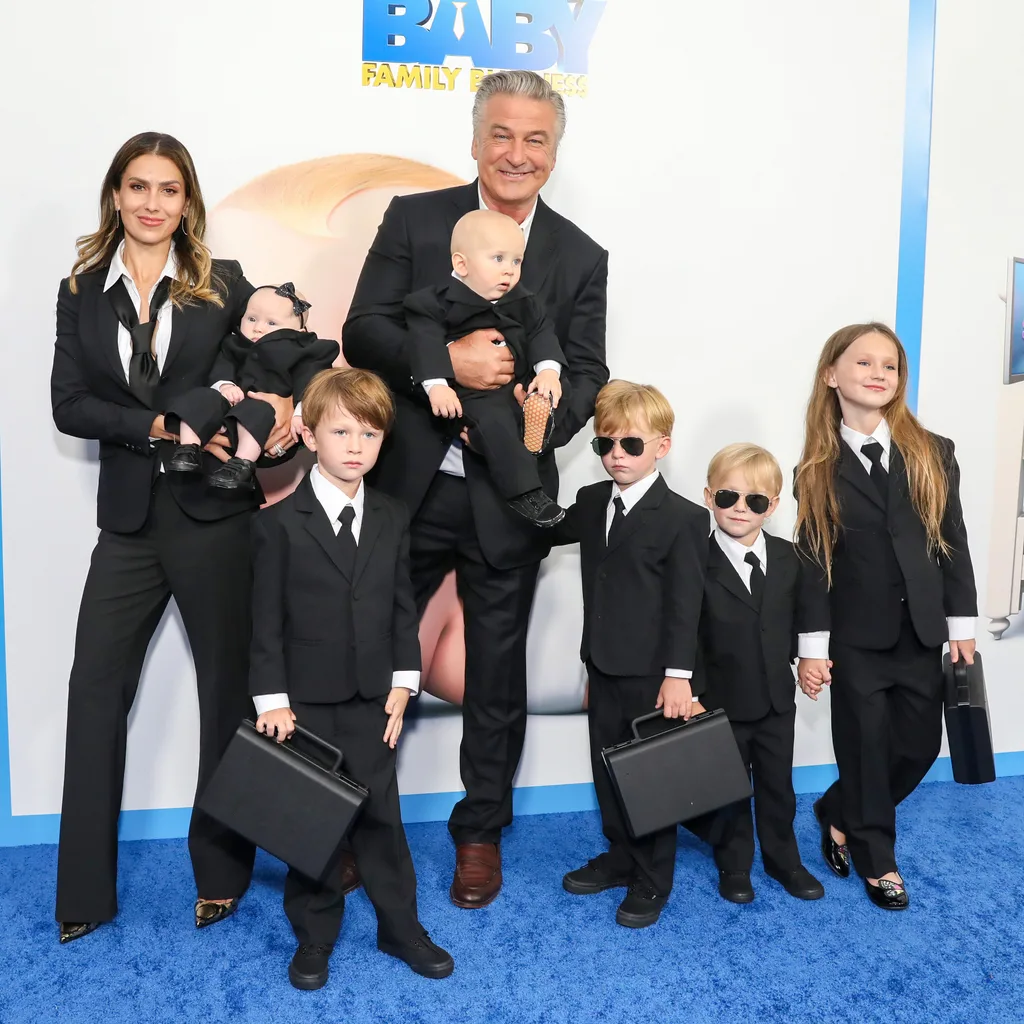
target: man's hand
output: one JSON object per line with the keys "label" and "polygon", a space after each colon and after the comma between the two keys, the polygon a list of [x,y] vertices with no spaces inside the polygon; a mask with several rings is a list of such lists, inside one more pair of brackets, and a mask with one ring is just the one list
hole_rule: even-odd
{"label": "man's hand", "polygon": [[294,732],[296,715],[288,706],[263,713],[257,719],[255,726],[257,731],[271,737],[276,736],[277,742],[282,743]]}
{"label": "man's hand", "polygon": [[448,385],[436,384],[430,388],[428,395],[433,415],[450,419],[462,417],[462,407],[455,390]]}
{"label": "man's hand", "polygon": [[462,386],[476,390],[495,389],[512,381],[514,376],[514,357],[507,346],[494,344],[505,339],[499,331],[492,329],[480,329],[450,344],[448,350],[456,381]]}
{"label": "man's hand", "polygon": [[245,396],[243,391],[239,386],[232,383],[228,383],[223,385],[219,388],[220,394],[233,406],[241,402]]}
{"label": "man's hand", "polygon": [[969,665],[973,665],[976,646],[976,641],[973,639],[969,640],[950,641],[949,645],[951,662],[955,664],[962,658]]}
{"label": "man's hand", "polygon": [[798,662],[798,682],[801,689],[807,696],[816,701],[823,686],[830,684],[831,680],[830,670],[833,664],[831,660],[801,658]]}
{"label": "man's hand", "polygon": [[546,369],[538,373],[531,382],[528,389],[529,393],[539,392],[550,396],[552,408],[557,408],[562,392],[559,375],[555,370]]}
{"label": "man's hand", "polygon": [[676,718],[681,717],[686,721],[694,714],[691,688],[689,679],[666,676],[660,688],[655,707],[662,710],[665,718]]}
{"label": "man's hand", "polygon": [[394,750],[403,727],[404,714],[411,694],[409,689],[402,687],[393,687],[385,704],[385,711],[390,717],[382,740]]}

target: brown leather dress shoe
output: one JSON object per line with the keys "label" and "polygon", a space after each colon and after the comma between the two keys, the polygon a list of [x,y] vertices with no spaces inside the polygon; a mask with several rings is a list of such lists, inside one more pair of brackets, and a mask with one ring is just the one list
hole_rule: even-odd
{"label": "brown leather dress shoe", "polygon": [[501,888],[502,880],[500,846],[492,843],[461,843],[456,845],[456,864],[454,877],[450,892],[451,901],[460,908],[474,909],[486,906],[496,898]]}
{"label": "brown leather dress shoe", "polygon": [[342,894],[346,896],[358,889],[362,883],[353,852],[345,848],[340,855],[339,868],[341,879]]}

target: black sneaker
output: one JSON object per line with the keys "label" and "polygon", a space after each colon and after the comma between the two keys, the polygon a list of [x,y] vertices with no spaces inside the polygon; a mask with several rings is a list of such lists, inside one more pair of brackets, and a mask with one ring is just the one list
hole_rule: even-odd
{"label": "black sneaker", "polygon": [[166,470],[170,472],[197,474],[202,472],[201,449],[200,444],[179,444],[175,448],[166,466]]}
{"label": "black sneaker", "polygon": [[796,898],[806,900],[816,900],[824,897],[825,893],[823,885],[802,865],[797,869],[790,872],[776,872],[765,867],[765,873],[780,883],[790,895]]}
{"label": "black sneaker", "polygon": [[616,922],[620,925],[631,928],[643,928],[655,924],[669,897],[658,894],[647,882],[635,881],[630,885],[629,892],[616,911]]}
{"label": "black sneaker", "polygon": [[540,487],[509,500],[508,504],[515,511],[539,527],[545,528],[552,527],[565,518],[565,510],[555,502],[550,499]]}
{"label": "black sneaker", "polygon": [[584,866],[568,873],[563,878],[563,887],[567,892],[577,895],[586,895],[598,893],[608,889],[629,886],[632,880],[632,874],[619,875],[612,872],[602,865],[602,857],[591,860]]}
{"label": "black sneaker", "polygon": [[416,973],[424,977],[440,979],[451,975],[454,969],[454,961],[450,954],[431,941],[428,934],[424,932],[422,936],[409,942],[397,943],[378,938],[378,950],[403,961]]}
{"label": "black sneaker", "polygon": [[244,489],[253,489],[255,480],[255,464],[251,461],[234,456],[220,466],[209,476],[208,481],[209,486],[214,488],[231,490]]}
{"label": "black sneaker", "polygon": [[719,869],[719,894],[728,901],[739,904],[746,904],[752,902],[755,898],[755,893],[751,883],[749,871],[727,871]]}
{"label": "black sneaker", "polygon": [[300,944],[297,949],[289,965],[288,972],[290,982],[295,988],[303,990],[318,990],[326,984],[329,974],[329,958],[333,950],[333,945],[317,944]]}

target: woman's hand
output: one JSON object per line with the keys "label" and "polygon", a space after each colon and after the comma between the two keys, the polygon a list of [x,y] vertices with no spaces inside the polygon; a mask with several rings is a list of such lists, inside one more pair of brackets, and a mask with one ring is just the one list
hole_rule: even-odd
{"label": "woman's hand", "polygon": [[[273,429],[265,445],[265,450],[271,457],[278,457],[287,449],[294,446],[295,442],[292,437],[292,419],[294,412],[294,403],[291,396],[280,396],[270,393],[250,391],[248,397],[266,402],[274,408],[275,416],[275,421]],[[276,451],[277,446],[281,446],[282,452]]]}
{"label": "woman's hand", "polygon": [[149,436],[154,439],[163,440],[178,441],[178,435],[168,432],[165,428],[165,422],[164,415],[161,414],[156,416],[150,429]]}
{"label": "woman's hand", "polygon": [[227,462],[231,456],[228,449],[232,446],[230,440],[225,432],[221,431],[212,437],[208,443],[204,446],[204,450],[210,453],[221,462]]}

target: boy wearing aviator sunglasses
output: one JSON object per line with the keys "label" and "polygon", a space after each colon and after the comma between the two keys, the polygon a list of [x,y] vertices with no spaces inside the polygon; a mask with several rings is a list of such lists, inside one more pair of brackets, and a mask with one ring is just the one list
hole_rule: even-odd
{"label": "boy wearing aviator sunglasses", "polygon": [[[715,528],[708,541],[707,575],[700,618],[698,676],[707,706],[726,710],[741,754],[752,775],[757,831],[766,873],[796,898],[811,900],[824,896],[823,886],[803,867],[793,829],[796,804],[792,781],[795,711],[793,661],[796,655],[796,605],[802,564],[791,542],[769,535],[761,528],[777,507],[783,479],[779,464],[769,452],[753,444],[733,444],[716,453],[709,465],[705,501],[714,514]],[[749,800],[689,825],[694,832],[713,844],[721,897],[735,903],[750,903],[755,897],[749,876],[754,854],[754,824]]]}
{"label": "boy wearing aviator sunglasses", "polygon": [[581,488],[564,521],[554,530],[556,543],[580,542],[584,614],[581,654],[589,677],[588,717],[594,782],[608,850],[563,878],[563,887],[572,894],[587,895],[618,887],[629,888],[615,915],[619,925],[640,929],[656,922],[672,888],[676,846],[674,826],[636,840],[627,830],[601,756],[602,749],[629,739],[633,720],[661,708],[665,717],[687,719],[703,710],[691,690],[707,549],[707,511],[670,490],[656,465],[670,450],[674,411],[656,388],[615,379],[602,389],[596,398],[594,448],[611,480]]}

